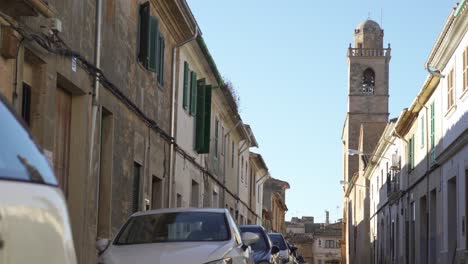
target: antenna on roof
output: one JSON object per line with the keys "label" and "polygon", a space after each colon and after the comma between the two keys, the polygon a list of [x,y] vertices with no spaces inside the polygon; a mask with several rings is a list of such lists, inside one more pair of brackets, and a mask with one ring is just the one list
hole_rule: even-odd
{"label": "antenna on roof", "polygon": [[381,18],[380,25],[382,29],[383,27],[383,8],[381,8]]}

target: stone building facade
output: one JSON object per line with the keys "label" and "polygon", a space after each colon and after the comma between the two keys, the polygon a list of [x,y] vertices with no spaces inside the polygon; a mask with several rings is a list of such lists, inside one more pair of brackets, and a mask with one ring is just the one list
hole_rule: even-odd
{"label": "stone building facade", "polygon": [[389,123],[373,154],[373,165],[368,167],[365,175],[371,182],[371,229],[371,237],[374,263],[466,263],[467,238],[466,231],[467,200],[468,156],[468,106],[466,102],[468,91],[468,28],[467,3],[462,1],[451,11],[426,63],[429,73],[420,91],[416,96],[409,108],[405,109],[397,119]]}
{"label": "stone building facade", "polygon": [[[357,241],[357,247],[362,246],[371,253],[369,259],[357,261],[351,254],[348,263],[465,263],[467,259],[465,254],[468,242],[466,232],[467,198],[468,152],[467,144],[468,126],[466,97],[468,93],[468,28],[467,3],[463,1],[452,10],[426,62],[428,75],[420,90],[409,107],[404,109],[398,118],[390,120],[385,126],[379,140],[371,150],[361,149],[359,157],[363,164],[359,166],[359,172],[352,184],[356,187],[361,186],[366,189],[366,195],[358,195],[353,204],[362,204],[365,211],[369,211],[369,228],[368,239],[361,240],[351,230],[347,230],[348,236]],[[354,249],[350,238],[348,247]]]}
{"label": "stone building facade", "polygon": [[[235,104],[235,99],[222,79],[202,37],[196,21],[185,0],[85,0],[81,1],[63,0],[20,0],[0,2],[0,94],[10,102],[29,127],[36,141],[47,156],[67,200],[77,256],[79,263],[96,263],[95,241],[99,238],[111,238],[131,214],[137,211],[169,207],[228,207],[239,223],[258,222],[261,217],[262,204],[258,202],[253,206],[252,197],[258,197],[264,181],[257,181],[267,170],[264,162],[252,161],[249,149],[258,145],[250,127],[243,123]],[[197,74],[194,88],[204,90],[194,98],[206,103],[198,108],[203,110],[203,133],[196,134],[198,116],[189,109],[184,100],[184,80],[186,62],[190,71]]]}
{"label": "stone building facade", "polygon": [[272,232],[276,232],[286,234],[285,215],[288,209],[286,205],[286,190],[290,188],[289,183],[274,178],[270,178],[264,183],[263,190],[263,209],[262,213],[263,225],[268,231]]}
{"label": "stone building facade", "polygon": [[297,253],[303,257],[306,262],[312,264],[338,264],[342,263],[341,256],[341,252],[342,224],[341,222],[333,223],[313,223],[313,217],[302,217],[301,219],[293,217],[290,222],[286,222],[286,228],[288,231],[286,237],[291,244],[298,248]]}

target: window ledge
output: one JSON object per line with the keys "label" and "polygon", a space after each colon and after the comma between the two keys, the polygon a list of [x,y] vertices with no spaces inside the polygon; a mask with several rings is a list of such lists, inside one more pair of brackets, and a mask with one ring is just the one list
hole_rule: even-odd
{"label": "window ledge", "polygon": [[449,119],[453,114],[456,111],[457,105],[455,104],[453,105],[448,109],[446,114],[445,115],[446,119]]}
{"label": "window ledge", "polygon": [[468,97],[468,86],[462,93],[460,97],[460,99],[462,102],[466,100]]}

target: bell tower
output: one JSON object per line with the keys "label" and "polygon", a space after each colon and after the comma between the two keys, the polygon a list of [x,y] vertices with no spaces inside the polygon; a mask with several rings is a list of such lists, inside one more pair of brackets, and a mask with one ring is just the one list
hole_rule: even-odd
{"label": "bell tower", "polygon": [[347,114],[343,130],[342,138],[344,155],[344,180],[348,182],[352,179],[354,173],[358,171],[359,161],[357,156],[348,156],[348,149],[358,149],[361,124],[371,122],[388,122],[389,78],[389,65],[391,54],[390,44],[387,48],[383,48],[383,42],[384,30],[380,28],[379,24],[371,20],[367,20],[359,24],[354,31],[354,47],[350,44],[347,55],[348,67],[348,89]]}

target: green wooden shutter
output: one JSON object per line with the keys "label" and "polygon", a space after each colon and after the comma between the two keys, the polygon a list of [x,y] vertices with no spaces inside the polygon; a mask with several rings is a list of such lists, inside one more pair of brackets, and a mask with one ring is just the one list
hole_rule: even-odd
{"label": "green wooden shutter", "polygon": [[183,108],[187,110],[188,106],[188,96],[189,86],[188,88],[189,82],[189,65],[185,60],[184,64],[184,68],[183,83]]}
{"label": "green wooden shutter", "polygon": [[424,143],[425,139],[424,140],[425,134],[425,126],[424,117],[423,115],[420,119],[421,129],[421,147],[424,147]]}
{"label": "green wooden shutter", "polygon": [[158,48],[159,46],[158,61],[158,68],[157,66],[158,74],[158,82],[162,85],[164,85],[164,61],[165,45],[165,41],[164,37],[160,36],[159,39],[159,43]]}
{"label": "green wooden shutter", "polygon": [[195,116],[197,111],[197,76],[196,72],[191,71],[191,78],[190,97],[191,97],[190,102],[190,114],[193,116]]}
{"label": "green wooden shutter", "polygon": [[205,121],[204,117],[205,103],[204,104],[205,98],[205,79],[201,79],[197,81],[197,101],[196,118],[195,141],[195,149],[198,153],[202,153],[203,152],[204,140],[205,140],[204,133],[205,126],[204,121]]}
{"label": "green wooden shutter", "polygon": [[430,106],[430,149],[431,161],[435,161],[435,109],[434,102],[432,102]]}
{"label": "green wooden shutter", "polygon": [[205,86],[204,87],[204,111],[203,115],[204,121],[203,120],[204,126],[203,137],[204,137],[202,149],[202,153],[209,153],[210,149],[211,119],[211,103],[212,87],[211,85],[207,85]]}
{"label": "green wooden shutter", "polygon": [[140,18],[139,19],[139,42],[138,59],[146,68],[149,62],[150,48],[150,9],[149,2],[145,2],[145,3],[140,5],[139,14]]}
{"label": "green wooden shutter", "polygon": [[147,69],[154,72],[157,72],[157,68],[158,48],[158,41],[159,37],[158,22],[157,18],[151,16],[150,19],[150,44],[149,61],[147,65]]}
{"label": "green wooden shutter", "polygon": [[408,169],[411,171],[413,168],[413,162],[412,164],[413,156],[413,138],[411,137],[408,142]]}
{"label": "green wooden shutter", "polygon": [[414,167],[414,135],[412,135],[411,142],[411,159],[410,161],[411,165],[411,169],[415,168]]}

